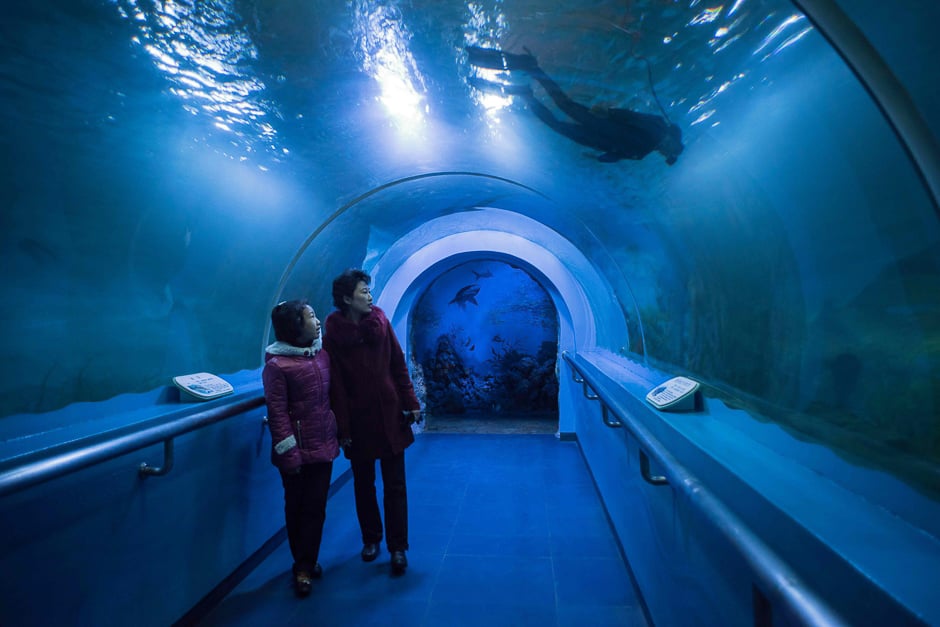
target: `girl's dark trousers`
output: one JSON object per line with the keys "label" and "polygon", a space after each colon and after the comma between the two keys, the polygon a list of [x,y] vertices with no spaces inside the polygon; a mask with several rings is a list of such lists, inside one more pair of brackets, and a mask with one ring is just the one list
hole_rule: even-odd
{"label": "girl's dark trousers", "polygon": [[332,461],[302,465],[299,473],[294,474],[281,473],[284,490],[286,527],[289,545],[294,560],[293,573],[304,572],[310,575],[317,564],[326,512],[326,506],[332,474]]}

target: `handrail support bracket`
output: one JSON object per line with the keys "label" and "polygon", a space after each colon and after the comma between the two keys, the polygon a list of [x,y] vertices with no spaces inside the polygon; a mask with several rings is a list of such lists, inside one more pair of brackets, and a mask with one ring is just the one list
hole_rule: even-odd
{"label": "handrail support bracket", "polygon": [[165,475],[172,469],[174,461],[174,438],[164,439],[164,458],[162,466],[151,466],[145,462],[141,463],[138,470],[139,474],[142,478],[149,476],[161,476]]}

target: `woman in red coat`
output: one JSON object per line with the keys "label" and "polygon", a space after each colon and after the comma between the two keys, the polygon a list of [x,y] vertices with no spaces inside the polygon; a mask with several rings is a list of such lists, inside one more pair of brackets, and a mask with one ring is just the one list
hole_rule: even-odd
{"label": "woman in red coat", "polygon": [[411,424],[420,420],[420,409],[399,343],[383,311],[373,305],[369,284],[372,278],[361,270],[350,269],[334,279],[332,291],[334,303],[338,310],[328,316],[325,323],[324,346],[330,356],[334,404],[345,454],[351,461],[357,514],[363,542],[362,559],[369,563],[377,558],[383,535],[383,525],[378,506],[375,485],[375,462],[379,459],[384,491],[385,536],[393,573],[402,574],[408,566],[405,552],[408,548],[407,498],[404,451],[414,440]]}

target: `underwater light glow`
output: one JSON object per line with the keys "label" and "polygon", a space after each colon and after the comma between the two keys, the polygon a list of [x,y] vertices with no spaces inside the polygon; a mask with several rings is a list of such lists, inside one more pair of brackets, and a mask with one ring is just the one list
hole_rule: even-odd
{"label": "underwater light glow", "polygon": [[[497,135],[500,128],[502,112],[508,109],[514,102],[514,96],[510,95],[509,89],[497,93],[494,89],[481,89],[474,86],[471,90],[473,99],[485,111],[487,126],[490,131]],[[484,68],[472,68],[473,74],[487,83],[495,87],[510,88],[512,84],[505,81],[507,72]]]}
{"label": "underwater light glow", "polygon": [[512,102],[512,97],[504,96],[497,94],[481,94],[479,99],[481,104],[489,115],[496,122],[500,121],[497,113],[501,110],[507,108]]}
{"label": "underwater light glow", "polygon": [[[488,11],[478,3],[467,2],[468,19],[465,28],[465,45],[486,48],[498,48],[500,39],[510,30],[506,14],[499,10]],[[500,121],[500,112],[508,108],[513,102],[512,96],[473,89],[473,98],[485,111],[490,129],[495,131]],[[474,76],[489,82],[500,83],[504,81],[506,73],[498,70],[474,67],[471,71]]]}
{"label": "underwater light glow", "polygon": [[380,86],[381,94],[379,98],[400,129],[413,132],[424,120],[428,104],[423,104],[427,90],[422,75],[418,70],[414,57],[408,47],[411,36],[404,26],[401,14],[396,6],[379,6],[360,0],[354,3],[354,33],[358,41],[358,50],[364,71],[372,76]]}
{"label": "underwater light glow", "polygon": [[411,128],[423,119],[423,112],[421,104],[425,97],[418,93],[409,79],[400,59],[393,59],[391,63],[379,65],[375,70],[374,77],[381,87],[382,94],[380,100],[392,116],[401,122],[405,122],[405,128]]}
{"label": "underwater light glow", "polygon": [[[498,93],[496,91],[473,88],[474,99],[485,111],[488,119],[493,123],[500,123],[500,112],[508,108],[513,102],[513,97],[506,92]],[[505,80],[507,74],[505,71],[483,68],[473,68],[474,75],[491,85],[508,87],[512,85]],[[492,123],[489,128],[493,128]]]}

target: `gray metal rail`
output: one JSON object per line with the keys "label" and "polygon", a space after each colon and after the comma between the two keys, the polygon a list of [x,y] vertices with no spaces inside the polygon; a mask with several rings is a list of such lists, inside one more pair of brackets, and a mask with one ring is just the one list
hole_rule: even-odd
{"label": "gray metal rail", "polygon": [[84,468],[163,442],[165,457],[163,466],[156,468],[142,463],[138,469],[141,476],[163,475],[172,467],[172,441],[176,437],[264,405],[264,397],[255,393],[247,393],[241,398],[229,398],[225,404],[174,419],[162,424],[151,426],[104,441],[94,443],[29,462],[0,473],[0,497],[71,473]]}
{"label": "gray metal rail", "polygon": [[[624,429],[636,439],[640,448],[645,481],[658,485],[670,484],[736,549],[750,569],[759,590],[771,605],[777,607],[800,624],[810,626],[841,626],[849,624],[802,582],[798,575],[709,490],[706,486],[681,465],[678,461],[648,429],[625,411],[606,389],[613,384],[604,382],[593,376],[577,362],[585,358],[564,352],[563,357],[572,369],[574,382],[590,387],[593,394],[584,393],[587,398],[600,401],[604,409],[605,425]],[[652,482],[645,475],[649,473],[649,459],[653,460],[662,470],[663,475]],[[617,421],[609,421],[608,413],[615,414]],[[769,624],[769,615],[766,622],[755,620],[755,624]],[[755,619],[759,611],[755,607]]]}

